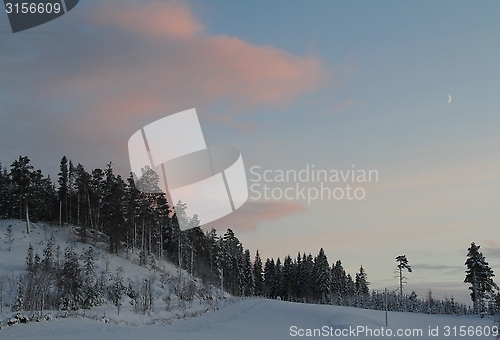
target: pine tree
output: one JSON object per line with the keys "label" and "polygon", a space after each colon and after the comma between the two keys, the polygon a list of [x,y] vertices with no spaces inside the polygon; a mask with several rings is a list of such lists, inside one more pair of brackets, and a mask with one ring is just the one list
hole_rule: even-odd
{"label": "pine tree", "polygon": [[276,297],[280,299],[282,299],[283,295],[283,269],[280,258],[278,257],[275,263],[274,274],[275,272],[275,286],[274,288]]}
{"label": "pine tree", "polygon": [[252,266],[250,252],[247,248],[244,253],[243,266],[243,282],[244,288],[243,295],[246,296],[251,296],[255,295],[255,280],[254,278]]}
{"label": "pine tree", "polygon": [[472,286],[468,287],[471,291],[471,299],[474,305],[474,312],[477,314],[485,311],[485,300],[489,300],[494,292],[494,290],[499,288],[493,280],[494,274],[488,263],[483,255],[479,250],[480,246],[472,242],[470,247],[468,249],[467,259],[465,265],[467,266],[466,275],[464,282],[468,283]]}
{"label": "pine tree", "polygon": [[33,196],[34,187],[32,182],[33,172],[33,166],[29,164],[31,160],[27,157],[22,157],[20,156],[18,160],[12,163],[11,167],[12,189],[12,194],[15,204],[15,210],[17,213],[17,218],[22,219],[26,218],[27,224],[27,233],[30,233],[29,224],[29,206]]}
{"label": "pine tree", "polygon": [[82,289],[83,284],[81,268],[79,264],[77,255],[72,247],[67,247],[65,251],[64,263],[60,275],[61,302],[60,303],[64,309],[75,310],[82,307],[83,302]]}
{"label": "pine tree", "polygon": [[36,272],[41,268],[41,261],[40,257],[37,252],[34,257],[33,266],[33,271]]}
{"label": "pine tree", "polygon": [[26,259],[27,271],[33,271],[34,263],[34,257],[33,253],[34,251],[31,243],[29,244],[28,253]]}
{"label": "pine tree", "polygon": [[58,207],[59,207],[56,190],[50,176],[44,177],[40,169],[31,173],[31,182],[32,188],[29,201],[29,219],[36,222],[40,220],[47,221],[54,221],[58,215]]}
{"label": "pine tree", "polygon": [[[221,259],[220,255],[219,238],[214,228],[213,227],[209,233],[208,231],[206,239],[208,244],[207,247],[209,259],[209,263],[210,273],[209,282],[216,286],[220,286],[221,279],[220,275],[221,271]],[[166,235],[166,244],[168,241],[168,235]],[[173,223],[169,222],[169,226]]]}
{"label": "pine tree", "polygon": [[347,276],[342,264],[341,260],[337,260],[335,264],[336,265],[332,265],[332,294],[336,297],[336,301],[333,301],[338,305],[343,305],[345,300],[347,299]]}
{"label": "pine tree", "polygon": [[83,165],[79,163],[76,167],[74,171],[76,194],[77,207],[76,211],[77,219],[77,225],[79,226],[79,230],[80,238],[83,243],[87,243],[87,230],[91,223],[92,219],[91,217],[90,194],[90,189],[91,175],[84,169]]}
{"label": "pine tree", "polygon": [[346,279],[346,288],[345,286],[346,295],[348,298],[348,306],[353,306],[354,298],[356,293],[355,284],[355,283],[350,273],[348,273]]}
{"label": "pine tree", "polygon": [[310,253],[306,256],[305,252],[303,255],[301,273],[302,281],[301,286],[303,298],[306,302],[312,302],[313,298],[314,280],[314,262],[312,254]]}
{"label": "pine tree", "polygon": [[[166,230],[171,223],[171,215],[172,211],[168,201],[164,193],[156,193],[154,196],[153,208],[154,218],[154,223],[156,227],[155,234],[155,244],[159,259],[164,259],[165,253],[165,238]],[[199,246],[197,253],[200,257],[208,256],[208,243],[202,229],[198,225],[192,236],[196,238],[195,245]]]}
{"label": "pine tree", "polygon": [[433,290],[429,289],[427,294],[426,307],[426,313],[429,314],[435,314],[436,312],[436,302],[433,296],[432,291]]}
{"label": "pine tree", "polygon": [[25,302],[25,296],[26,290],[25,286],[24,277],[23,275],[19,275],[17,285],[17,296],[15,305],[15,309],[16,311],[20,311],[24,310]]}
{"label": "pine tree", "polygon": [[55,239],[53,234],[48,241],[43,253],[44,257],[41,263],[42,266],[45,271],[50,272],[55,272],[56,266],[56,264],[54,258],[53,248],[55,244]]}
{"label": "pine tree", "polygon": [[282,273],[283,277],[283,299],[288,301],[292,300],[294,283],[294,267],[292,259],[290,255],[287,255],[284,260]]}
{"label": "pine tree", "polygon": [[356,291],[358,298],[358,306],[361,307],[366,307],[369,297],[369,287],[368,289],[369,282],[368,282],[366,273],[363,267],[364,266],[361,266],[358,273],[356,273],[355,280]]}
{"label": "pine tree", "polygon": [[412,291],[410,295],[408,297],[409,302],[407,306],[409,312],[420,312],[419,307],[420,304],[419,303],[418,296],[415,291]]}
{"label": "pine tree", "polygon": [[91,213],[91,224],[93,225],[94,233],[94,245],[98,240],[99,232],[101,232],[101,224],[102,226],[101,217],[101,204],[103,200],[104,175],[104,171],[101,169],[94,169],[92,172],[92,176],[90,184],[89,197],[90,195],[89,202]]}
{"label": "pine tree", "polygon": [[122,240],[125,235],[125,195],[126,191],[125,184],[119,175],[115,177],[111,163],[110,161],[105,172],[105,179],[103,189],[103,195],[101,203],[103,223],[105,228],[104,230],[108,237],[109,245],[109,252],[113,253],[117,253]]}
{"label": "pine tree", "polygon": [[124,296],[126,287],[125,287],[122,274],[123,268],[119,267],[116,274],[113,277],[113,281],[111,285],[108,290],[110,299],[115,307],[117,307],[117,311],[119,316],[121,308],[123,297]]}
{"label": "pine tree", "polygon": [[322,303],[326,303],[330,298],[331,278],[330,267],[326,256],[322,247],[315,259],[314,268],[314,285],[316,292],[316,298],[318,302]]}
{"label": "pine tree", "polygon": [[9,206],[10,188],[10,177],[8,173],[6,168],[4,168],[0,161],[0,218],[7,218],[9,215]]}
{"label": "pine tree", "polygon": [[74,224],[74,219],[75,215],[73,209],[74,211],[75,205],[75,195],[76,197],[75,190],[75,168],[72,161],[70,160],[69,159],[68,168],[68,184],[67,182],[68,190],[68,222],[72,224]]}
{"label": "pine tree", "polygon": [[84,308],[92,308],[101,305],[103,301],[102,290],[98,289],[100,288],[97,283],[97,277],[95,272],[95,268],[94,257],[95,257],[93,248],[89,247],[85,253],[83,269],[83,278],[82,295],[84,300],[83,305]]}
{"label": "pine tree", "polygon": [[68,159],[64,155],[60,162],[60,171],[58,175],[59,176],[58,181],[59,186],[58,193],[60,204],[60,222],[65,224],[68,220],[68,199],[69,191],[68,184],[69,186]]}
{"label": "pine tree", "polygon": [[275,288],[276,284],[275,266],[274,259],[271,259],[267,258],[265,263],[264,272],[264,286],[263,290],[266,297],[269,298],[275,298],[276,296]]}
{"label": "pine tree", "polygon": [[295,260],[294,259],[293,268],[293,276],[292,293],[293,301],[300,301],[301,297],[301,274],[302,258],[300,253],[299,251]]}
{"label": "pine tree", "polygon": [[407,282],[403,281],[406,279],[403,274],[403,271],[406,270],[411,273],[412,271],[411,267],[408,263],[408,261],[406,257],[406,255],[401,255],[396,257],[396,262],[398,262],[397,269],[399,281],[399,290],[401,298],[403,297],[403,285]]}
{"label": "pine tree", "polygon": [[242,270],[243,246],[231,229],[228,228],[221,241],[222,263],[224,286],[231,294],[237,295],[241,295],[241,285],[243,281]]}
{"label": "pine tree", "polygon": [[260,257],[259,251],[257,249],[255,256],[253,267],[253,273],[255,285],[255,295],[259,296],[263,295],[263,280],[264,282],[263,274],[262,261]]}

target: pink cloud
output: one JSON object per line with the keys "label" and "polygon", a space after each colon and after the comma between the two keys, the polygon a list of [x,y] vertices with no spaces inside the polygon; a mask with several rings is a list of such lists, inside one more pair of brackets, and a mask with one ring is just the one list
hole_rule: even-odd
{"label": "pink cloud", "polygon": [[205,62],[212,64],[210,81],[202,84],[207,94],[218,97],[232,96],[238,98],[245,98],[248,103],[278,103],[287,102],[304,92],[317,90],[322,82],[320,74],[321,64],[317,59],[310,57],[300,57],[292,55],[282,50],[267,46],[256,46],[246,43],[239,39],[225,36],[219,36],[202,40],[197,47],[204,57]]}
{"label": "pink cloud", "polygon": [[128,117],[136,115],[144,116],[145,115],[150,115],[161,110],[164,106],[163,102],[159,99],[152,96],[148,96],[144,94],[137,94],[131,93],[124,97],[120,96],[117,98],[113,97],[101,98],[101,100],[95,103],[95,110],[101,114],[109,118]]}
{"label": "pink cloud", "polygon": [[185,38],[190,37],[202,31],[202,26],[193,15],[188,5],[181,2],[169,2],[151,1],[147,3],[142,2],[136,3],[120,1],[120,6],[108,6],[103,9],[99,9],[94,17],[96,21],[106,25],[110,25],[141,34],[147,37],[166,37]]}
{"label": "pink cloud", "polygon": [[260,223],[277,219],[287,216],[306,211],[307,209],[303,206],[297,203],[289,202],[247,202],[239,209],[233,213],[213,222],[207,224],[202,227],[206,230],[214,228],[221,232],[225,231],[228,227],[234,230],[244,231],[255,230]]}
{"label": "pink cloud", "polygon": [[[245,107],[257,105],[281,105],[288,104],[302,94],[320,89],[323,85],[326,72],[323,62],[316,56],[298,56],[271,46],[257,46],[236,38],[223,35],[210,35],[186,3],[174,2],[144,1],[139,4],[121,0],[107,5],[105,9],[99,8],[93,10],[87,18],[97,26],[101,34],[110,35],[118,41],[126,41],[127,45],[117,45],[121,50],[118,54],[109,47],[96,46],[98,50],[113,52],[113,57],[104,56],[90,68],[72,74],[58,84],[57,92],[78,93],[79,99],[84,94],[91,96],[93,101],[84,103],[84,111],[102,118],[117,115],[126,118],[149,115],[161,108],[171,113],[190,107],[217,103],[221,101],[236,107]],[[230,116],[220,117],[220,121],[237,127],[234,118],[238,114],[232,112]]]}

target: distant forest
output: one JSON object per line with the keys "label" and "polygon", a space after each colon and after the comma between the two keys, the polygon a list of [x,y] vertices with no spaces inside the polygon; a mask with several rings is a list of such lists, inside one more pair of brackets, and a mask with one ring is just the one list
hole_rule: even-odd
{"label": "distant forest", "polygon": [[[163,194],[141,192],[136,189],[132,173],[126,180],[114,173],[112,163],[108,164],[105,169],[95,169],[90,172],[81,164],[74,165],[72,161],[62,156],[58,177],[56,182],[32,166],[28,157],[20,157],[8,167],[0,166],[0,218],[50,222],[54,224],[74,225],[82,242],[92,244],[105,240],[109,252],[118,253],[123,251],[140,253],[140,265],[153,265],[159,258],[168,260],[209,284],[219,287],[236,296],[259,296],[297,302],[329,304],[382,310],[415,312],[437,314],[497,314],[500,308],[500,293],[492,294],[495,284],[483,294],[477,282],[481,278],[473,268],[471,279],[473,308],[455,301],[453,297],[443,300],[435,299],[430,291],[427,296],[418,297],[416,293],[404,294],[400,291],[370,291],[368,277],[363,267],[353,276],[345,271],[340,260],[330,264],[322,248],[317,255],[299,253],[293,258],[289,255],[283,258],[261,260],[258,250],[252,258],[249,250],[245,248],[230,228],[221,236],[214,230],[204,231],[198,226],[181,231],[171,204]],[[184,218],[185,205],[179,204],[175,209],[180,218]],[[147,177],[157,186],[158,178],[153,171]]]}

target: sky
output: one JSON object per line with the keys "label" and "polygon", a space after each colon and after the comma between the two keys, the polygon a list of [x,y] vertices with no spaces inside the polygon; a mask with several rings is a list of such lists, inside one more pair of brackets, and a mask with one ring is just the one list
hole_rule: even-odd
{"label": "sky", "polygon": [[[56,178],[60,159],[64,155],[91,171],[112,161],[117,172],[127,177],[130,167],[126,142],[134,132],[163,117],[196,107],[207,145],[227,145],[240,149],[249,183],[260,194],[265,183],[276,192],[320,189],[321,182],[276,182],[277,171],[299,172],[306,169],[343,172],[376,170],[376,180],[322,183],[330,189],[346,190],[346,185],[359,189],[363,199],[305,199],[301,196],[264,198],[251,191],[249,200],[236,212],[208,225],[222,233],[230,226],[246,248],[265,257],[296,256],[298,251],[316,254],[322,246],[331,264],[339,258],[352,276],[363,264],[373,289],[396,289],[395,256],[406,254],[412,269],[405,289],[425,296],[430,288],[436,297],[454,296],[459,301],[468,302],[467,284],[463,283],[467,249],[473,241],[478,244],[494,270],[500,271],[500,199],[499,68],[500,43],[499,2],[489,1],[426,1],[410,2],[314,1],[180,1],[86,0],[66,15],[28,31],[12,34],[5,12],[0,14],[0,161],[6,166],[22,155],[29,156],[34,166]],[[265,171],[274,178],[268,183],[259,178]]]}

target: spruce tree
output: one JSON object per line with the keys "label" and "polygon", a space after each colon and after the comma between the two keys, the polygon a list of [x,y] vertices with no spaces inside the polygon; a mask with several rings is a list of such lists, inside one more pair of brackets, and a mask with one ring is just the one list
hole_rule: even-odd
{"label": "spruce tree", "polygon": [[0,218],[5,218],[7,215],[7,195],[8,197],[7,190],[7,185],[8,177],[5,172],[2,164],[0,161]]}
{"label": "spruce tree", "polygon": [[83,165],[79,163],[74,170],[75,176],[76,200],[76,221],[79,228],[80,239],[83,243],[87,243],[87,228],[91,225],[92,217],[91,219],[90,194],[90,189],[91,175],[84,169]]}
{"label": "spruce tree", "polygon": [[33,271],[36,272],[41,268],[41,261],[40,257],[37,252],[34,257],[33,266]]}
{"label": "spruce tree", "polygon": [[75,187],[75,168],[72,161],[70,160],[69,159],[68,168],[68,184],[67,182],[68,188],[68,222],[74,224],[75,219],[75,215],[74,210],[76,206],[75,203],[76,194]]}
{"label": "spruce tree", "polygon": [[294,267],[292,259],[290,255],[287,255],[284,260],[283,265],[282,275],[283,277],[283,299],[288,301],[292,301],[294,282]]}
{"label": "spruce tree", "polygon": [[17,283],[17,295],[16,299],[15,308],[16,311],[20,311],[24,310],[25,302],[25,295],[26,291],[25,284],[24,276],[23,275],[19,275]]}
{"label": "spruce tree", "polygon": [[65,251],[64,263],[60,275],[60,281],[59,283],[61,291],[61,305],[64,309],[71,310],[75,310],[82,307],[83,303],[82,286],[83,286],[82,273],[75,250],[71,247],[67,247]]}
{"label": "spruce tree", "polygon": [[364,266],[361,266],[358,273],[356,273],[355,280],[356,291],[357,295],[358,307],[366,307],[369,297],[369,287],[368,289],[369,282],[368,282],[366,273],[363,267]]}
{"label": "spruce tree", "polygon": [[341,260],[337,260],[334,266],[333,264],[331,269],[332,275],[332,282],[331,280],[332,288],[332,293],[336,298],[335,304],[339,305],[343,305],[345,300],[347,299],[347,276],[342,264]]}
{"label": "spruce tree", "polygon": [[231,294],[239,295],[241,293],[240,286],[242,282],[242,267],[243,249],[242,244],[231,229],[228,228],[222,239],[221,249],[222,253],[222,260],[223,266],[222,265],[224,286]]}
{"label": "spruce tree", "polygon": [[262,261],[260,257],[259,251],[257,249],[256,253],[253,266],[253,273],[255,285],[255,295],[259,296],[263,295],[263,274]]}
{"label": "spruce tree", "polygon": [[95,271],[95,266],[94,259],[95,255],[92,247],[89,247],[84,256],[83,275],[82,297],[84,298],[83,305],[84,308],[92,308],[100,305],[103,301],[103,293],[99,288],[97,284],[97,277]]}
{"label": "spruce tree", "polygon": [[29,244],[28,253],[26,257],[26,261],[27,271],[33,271],[34,263],[34,251],[31,243]]}
{"label": "spruce tree", "polygon": [[7,168],[5,168],[0,164],[0,218],[7,218],[11,216],[11,209],[12,197],[11,193],[12,189],[12,184],[10,175],[7,170]]}
{"label": "spruce tree", "polygon": [[294,261],[293,275],[293,279],[292,294],[294,301],[300,301],[301,296],[300,291],[301,293],[301,274],[302,258],[300,253],[299,251],[296,258]]}
{"label": "spruce tree", "polygon": [[352,306],[356,292],[355,285],[355,283],[350,273],[348,273],[346,279],[346,295],[348,298],[348,306]]}
{"label": "spruce tree", "polygon": [[[207,239],[206,237],[208,243],[207,247],[209,255],[209,259],[210,277],[209,281],[215,286],[220,286],[221,279],[220,275],[221,271],[221,263],[219,243],[219,238],[214,227],[210,232],[207,232]],[[166,234],[165,242],[167,245],[173,243],[169,239],[169,234]],[[171,229],[172,221],[170,221],[167,227],[168,232],[173,234],[173,230]]]}
{"label": "spruce tree", "polygon": [[267,298],[274,298],[276,297],[275,292],[275,279],[276,281],[275,272],[275,266],[274,259],[271,259],[267,258],[265,263],[264,270],[264,290],[263,288],[264,293]]}
{"label": "spruce tree", "polygon": [[124,296],[126,287],[125,287],[123,279],[122,272],[123,271],[121,267],[119,267],[116,274],[113,276],[113,280],[111,285],[108,289],[110,299],[115,307],[117,307],[117,312],[119,316],[120,312],[122,304],[123,296]]}
{"label": "spruce tree", "polygon": [[243,282],[244,288],[243,295],[246,296],[251,296],[255,295],[255,282],[251,260],[250,252],[247,248],[244,253],[243,266]]}
{"label": "spruce tree", "polygon": [[330,267],[326,256],[323,249],[322,247],[315,259],[314,268],[314,284],[316,296],[316,300],[321,303],[326,303],[330,299],[331,279]]}
{"label": "spruce tree", "polygon": [[26,219],[27,223],[27,233],[29,233],[29,206],[32,199],[34,188],[32,181],[32,178],[34,169],[32,165],[30,165],[30,159],[27,157],[22,157],[20,156],[18,160],[13,162],[11,166],[12,190],[12,194],[15,204],[15,209],[16,215],[13,216],[22,219]]}
{"label": "spruce tree", "polygon": [[278,257],[275,263],[275,269],[274,267],[275,277],[275,285],[274,289],[276,297],[280,299],[284,298],[283,297],[283,267],[280,258]]}
{"label": "spruce tree", "polygon": [[43,253],[44,257],[41,263],[42,266],[45,271],[50,272],[55,272],[56,266],[57,265],[55,262],[54,255],[54,251],[55,239],[53,234],[48,241]]}
{"label": "spruce tree", "polygon": [[59,186],[58,191],[59,200],[60,204],[59,211],[60,215],[60,222],[65,224],[68,220],[68,199],[69,191],[68,184],[69,186],[68,159],[64,155],[60,162],[60,171],[58,175],[59,176],[58,181]]}
{"label": "spruce tree", "polygon": [[302,283],[303,295],[303,299],[305,299],[305,302],[312,302],[313,297],[314,283],[314,262],[312,254],[310,253],[306,256],[305,252],[303,255],[301,275],[303,279]]}
{"label": "spruce tree", "polygon": [[109,162],[105,171],[105,177],[103,189],[103,195],[101,203],[102,211],[102,219],[104,226],[104,232],[107,234],[109,243],[109,253],[117,253],[122,240],[125,235],[125,208],[126,204],[125,199],[125,193],[126,191],[125,184],[119,175],[115,177],[113,170],[112,163]]}
{"label": "spruce tree", "polygon": [[104,176],[104,173],[102,169],[94,169],[92,172],[92,176],[90,184],[90,195],[89,203],[91,211],[91,224],[93,224],[94,234],[94,246],[96,242],[97,244],[99,234],[102,230],[101,229],[102,222],[101,221],[101,203],[103,200]]}
{"label": "spruce tree", "polygon": [[494,290],[499,288],[493,280],[494,273],[483,255],[479,250],[480,246],[472,242],[470,247],[468,249],[467,259],[465,263],[467,268],[464,282],[469,283],[471,292],[470,296],[474,306],[474,313],[481,313],[485,311],[485,302],[491,298]]}

